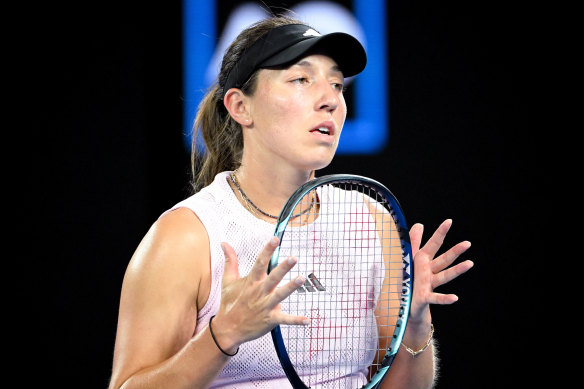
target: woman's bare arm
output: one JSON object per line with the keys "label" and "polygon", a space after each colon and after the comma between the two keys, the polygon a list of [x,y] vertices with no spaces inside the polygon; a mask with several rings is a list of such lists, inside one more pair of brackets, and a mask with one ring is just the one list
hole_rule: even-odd
{"label": "woman's bare arm", "polygon": [[197,312],[208,296],[210,285],[210,260],[208,236],[201,222],[189,209],[178,209],[164,215],[155,223],[139,245],[128,266],[122,286],[113,368],[110,388],[161,388],[189,388],[196,382],[203,387],[214,379],[229,359],[216,348],[208,329],[193,337],[196,324]]}

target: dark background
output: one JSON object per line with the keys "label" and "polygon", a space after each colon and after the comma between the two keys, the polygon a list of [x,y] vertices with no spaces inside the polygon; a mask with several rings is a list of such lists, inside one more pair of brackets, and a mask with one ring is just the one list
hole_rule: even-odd
{"label": "dark background", "polygon": [[[125,268],[137,244],[158,215],[188,194],[189,160],[182,143],[181,24],[181,2],[126,5],[98,3],[94,7],[54,6],[37,9],[24,25],[34,32],[23,47],[28,57],[25,121],[34,128],[29,154],[32,167],[25,174],[35,206],[26,234],[34,239],[24,247],[34,267],[32,295],[28,295],[35,331],[26,332],[33,346],[24,353],[47,373],[25,377],[77,388],[105,388],[110,375],[121,284]],[[439,388],[477,388],[510,387],[519,361],[513,351],[532,341],[523,334],[527,312],[514,297],[531,277],[534,254],[528,243],[535,220],[530,218],[535,200],[532,188],[535,177],[535,134],[527,132],[526,65],[527,48],[522,12],[505,2],[412,2],[388,1],[389,102],[390,141],[383,153],[373,156],[340,156],[321,174],[338,172],[368,175],[385,183],[399,198],[410,224],[421,221],[430,233],[447,217],[455,221],[447,245],[468,239],[474,244],[465,257],[475,261],[474,270],[440,290],[459,294],[459,303],[432,308],[442,363]]]}

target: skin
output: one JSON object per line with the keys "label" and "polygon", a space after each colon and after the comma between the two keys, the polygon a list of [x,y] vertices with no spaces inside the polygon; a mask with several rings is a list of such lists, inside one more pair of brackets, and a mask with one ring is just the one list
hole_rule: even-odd
{"label": "skin", "polygon": [[[262,210],[272,214],[277,214],[291,193],[313,175],[313,171],[325,167],[331,162],[336,150],[346,116],[347,108],[342,92],[343,76],[332,59],[319,55],[306,57],[290,68],[282,70],[265,70],[260,71],[256,93],[252,96],[246,96],[236,89],[229,90],[225,97],[225,103],[233,118],[242,125],[245,145],[241,166],[238,170],[238,178],[246,194],[253,198],[255,204],[262,204]],[[330,136],[324,136],[310,131],[324,124],[330,126],[334,133]],[[265,190],[266,186],[270,188],[269,192]]]}
{"label": "skin", "polygon": [[[211,337],[208,327],[194,335],[197,313],[207,301],[211,284],[209,239],[205,229],[197,216],[187,209],[177,209],[162,216],[155,222],[138,247],[129,264],[122,286],[112,377],[109,388],[194,388],[207,387],[229,361],[229,357],[220,352]],[[231,116],[242,126],[245,145],[242,160],[237,176],[242,188],[255,204],[268,213],[277,214],[291,193],[314,175],[314,171],[328,165],[334,156],[346,114],[346,105],[342,92],[343,76],[332,59],[322,55],[310,55],[287,69],[259,71],[257,91],[253,96],[246,96],[238,89],[228,90],[224,98],[224,103]],[[275,288],[297,261],[293,258],[282,262],[276,270],[267,275],[265,270],[270,257],[278,243],[276,237],[264,247],[250,273],[243,277],[239,274],[237,254],[226,241],[222,246],[225,254],[225,268],[220,309],[213,321],[213,330],[218,342],[227,353],[234,353],[241,344],[264,335],[278,324],[307,325],[307,318],[288,315],[281,311],[279,303],[305,281],[301,277],[279,288]],[[472,262],[466,261],[450,266],[470,246],[470,242],[462,242],[436,257],[452,222],[447,219],[422,247],[423,225],[413,225],[410,232],[416,274],[410,320],[403,342],[416,350],[426,343],[431,325],[430,304],[450,304],[458,300],[455,295],[434,293],[434,289],[472,268]],[[431,348],[414,359],[401,349],[383,387],[404,388],[426,388],[432,385],[434,364]],[[333,132],[326,136],[311,130],[324,125]]]}

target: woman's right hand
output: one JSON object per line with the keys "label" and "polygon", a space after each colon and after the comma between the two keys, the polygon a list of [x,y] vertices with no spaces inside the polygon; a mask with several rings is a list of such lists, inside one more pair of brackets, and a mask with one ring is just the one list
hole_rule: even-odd
{"label": "woman's right hand", "polygon": [[229,353],[234,353],[242,343],[261,337],[279,324],[300,325],[309,325],[309,318],[302,316],[295,316],[282,312],[280,303],[290,295],[300,286],[304,284],[304,277],[299,276],[280,287],[277,287],[284,277],[294,266],[297,262],[296,258],[291,257],[279,263],[277,267],[267,275],[268,264],[273,253],[279,242],[278,237],[272,237],[260,253],[249,274],[242,278],[239,273],[237,256],[233,248],[227,243],[221,243],[225,256],[225,267],[222,282],[222,292],[220,309],[212,323],[213,332],[220,346]]}

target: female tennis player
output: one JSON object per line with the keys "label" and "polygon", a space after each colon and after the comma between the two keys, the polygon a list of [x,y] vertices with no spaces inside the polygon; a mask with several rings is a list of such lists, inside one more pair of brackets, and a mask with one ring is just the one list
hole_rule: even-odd
{"label": "female tennis player", "polygon": [[[365,50],[355,38],[341,33],[322,35],[309,26],[289,18],[273,17],[257,23],[242,32],[226,51],[217,81],[200,105],[195,125],[202,133],[206,148],[204,156],[198,156],[198,147],[193,146],[193,195],[165,212],[153,225],[139,245],[129,264],[123,281],[110,388],[278,388],[291,387],[274,350],[270,332],[277,324],[309,328],[313,317],[292,315],[282,311],[280,303],[298,290],[307,280],[302,275],[285,281],[286,275],[300,260],[293,257],[281,261],[276,269],[267,274],[268,263],[279,242],[273,235],[276,218],[293,192],[331,162],[337,147],[347,112],[343,91],[344,78],[359,74],[366,65]],[[447,219],[422,246],[423,225],[415,224],[409,231],[415,276],[410,314],[402,345],[383,383],[384,388],[427,388],[432,386],[437,368],[430,304],[454,304],[457,295],[435,293],[433,289],[450,281],[471,268],[473,263],[467,260],[451,266],[457,257],[470,247],[470,242],[462,242],[436,256],[452,223]],[[346,377],[338,377],[322,385],[326,387],[348,387]],[[367,371],[356,367],[346,375],[367,382]]]}

